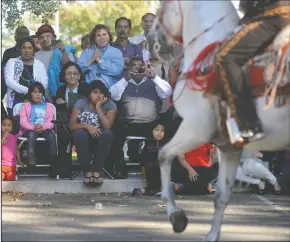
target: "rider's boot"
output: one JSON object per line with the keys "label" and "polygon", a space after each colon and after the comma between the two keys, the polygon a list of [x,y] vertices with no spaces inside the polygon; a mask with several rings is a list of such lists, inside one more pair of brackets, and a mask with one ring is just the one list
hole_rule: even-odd
{"label": "rider's boot", "polygon": [[251,92],[249,88],[245,86],[243,89],[243,91],[236,96],[236,102],[237,114],[239,121],[239,125],[241,132],[241,136],[250,140],[250,141],[254,141],[262,139],[265,135],[264,131],[263,130],[262,125],[257,114],[256,109],[254,103],[252,99]]}

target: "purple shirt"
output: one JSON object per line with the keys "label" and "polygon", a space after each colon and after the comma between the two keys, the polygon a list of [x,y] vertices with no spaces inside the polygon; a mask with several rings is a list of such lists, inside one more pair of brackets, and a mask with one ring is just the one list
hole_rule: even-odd
{"label": "purple shirt", "polygon": [[[112,46],[118,49],[122,52],[123,56],[123,57],[127,57],[130,58],[138,56],[142,59],[143,59],[142,49],[137,45],[130,43],[128,39],[127,45],[124,49],[123,46],[122,48],[121,41],[117,39],[113,44],[112,42]],[[125,73],[126,65],[124,65],[124,69],[122,73],[118,76],[119,78],[119,80],[123,78]]]}
{"label": "purple shirt", "polygon": [[124,49],[121,44],[121,43],[118,39],[111,45],[114,47],[118,49],[122,52],[124,58],[125,57],[131,58],[137,56],[138,56],[143,59],[143,56],[141,48],[137,45],[133,44],[128,41],[127,45]]}

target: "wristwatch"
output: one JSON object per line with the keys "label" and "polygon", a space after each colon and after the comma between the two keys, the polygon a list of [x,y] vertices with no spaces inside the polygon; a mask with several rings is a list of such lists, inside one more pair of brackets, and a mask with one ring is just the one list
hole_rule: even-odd
{"label": "wristwatch", "polygon": [[99,66],[102,62],[101,60],[99,61],[100,62],[96,61]]}

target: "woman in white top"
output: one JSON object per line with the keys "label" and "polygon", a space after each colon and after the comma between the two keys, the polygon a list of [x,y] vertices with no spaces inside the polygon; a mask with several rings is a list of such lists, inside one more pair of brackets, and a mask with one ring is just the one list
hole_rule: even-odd
{"label": "woman in white top", "polygon": [[5,67],[5,80],[7,87],[7,108],[8,114],[12,116],[13,108],[17,103],[25,102],[29,87],[32,83],[39,82],[43,85],[45,89],[47,88],[48,80],[46,69],[44,65],[41,61],[34,58],[35,53],[36,49],[33,39],[29,38],[24,38],[19,44],[19,49],[20,57],[14,58],[9,59]]}

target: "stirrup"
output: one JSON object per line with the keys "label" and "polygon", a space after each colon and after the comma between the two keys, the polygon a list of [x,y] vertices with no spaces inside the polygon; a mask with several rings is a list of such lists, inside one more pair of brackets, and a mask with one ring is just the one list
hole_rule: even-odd
{"label": "stirrup", "polygon": [[231,144],[243,144],[244,142],[244,140],[242,136],[236,121],[233,117],[231,117],[230,113],[230,109],[231,108],[227,107],[227,119],[226,124],[230,140]]}

